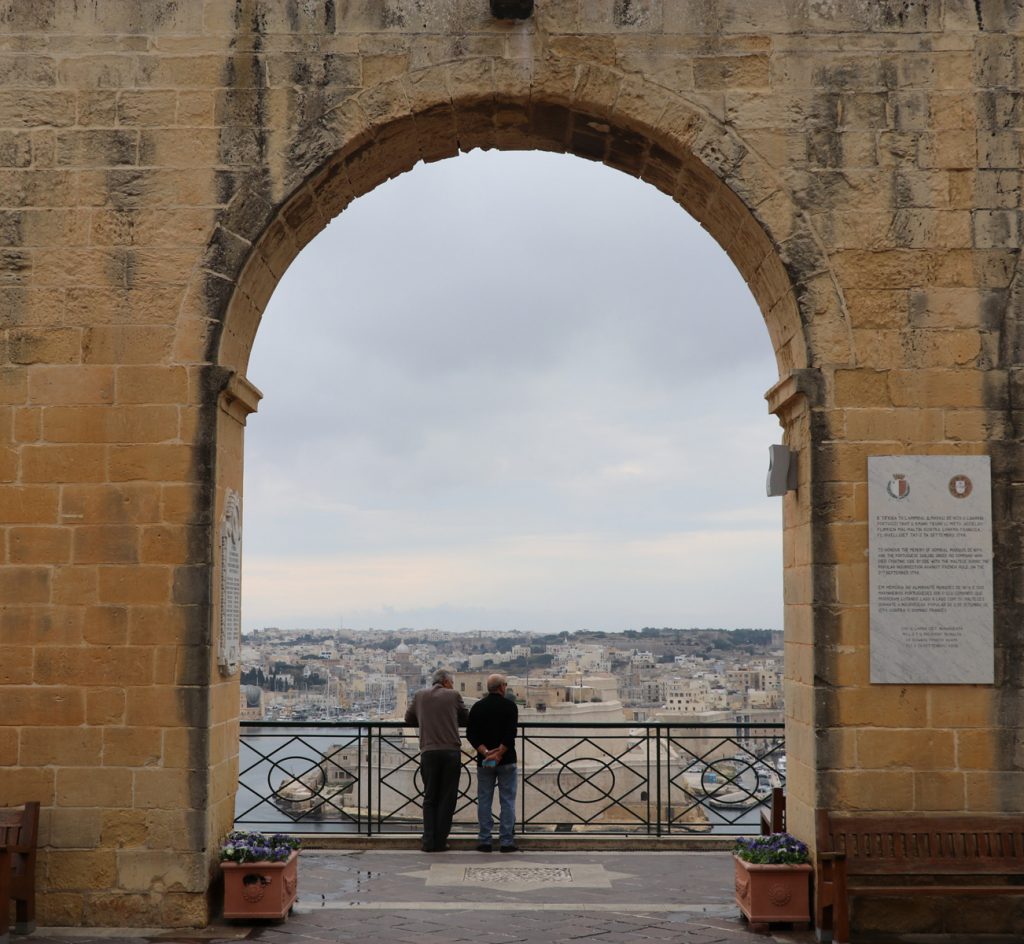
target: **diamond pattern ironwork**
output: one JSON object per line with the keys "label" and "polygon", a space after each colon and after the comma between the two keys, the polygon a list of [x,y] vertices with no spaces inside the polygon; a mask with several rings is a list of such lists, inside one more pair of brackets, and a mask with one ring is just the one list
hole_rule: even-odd
{"label": "diamond pattern ironwork", "polygon": [[[785,785],[785,750],[782,724],[730,724],[700,725],[601,723],[579,725],[533,721],[520,724],[518,750],[521,779],[517,815],[518,832],[582,830],[593,833],[665,835],[682,833],[743,834],[757,831],[760,810],[769,804],[772,787]],[[406,735],[402,722],[351,722],[346,724],[242,722],[236,826],[286,832],[363,833],[418,833],[421,822],[421,787],[416,741]],[[464,751],[454,832],[475,833],[475,815],[466,814],[476,803],[474,784],[475,757]]]}

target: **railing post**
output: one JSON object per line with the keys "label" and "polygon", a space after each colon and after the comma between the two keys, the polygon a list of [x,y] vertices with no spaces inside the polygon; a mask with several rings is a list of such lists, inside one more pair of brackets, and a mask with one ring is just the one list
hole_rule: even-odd
{"label": "railing post", "polygon": [[373,788],[373,742],[372,725],[367,722],[366,729],[366,746],[367,764],[366,787],[366,804],[367,836],[371,838],[373,831],[373,810],[372,806]]}
{"label": "railing post", "polygon": [[661,740],[661,726],[659,722],[655,729],[655,750],[656,754],[655,765],[656,789],[656,836],[660,838],[662,834],[662,763]]}
{"label": "railing post", "polygon": [[527,786],[526,777],[526,740],[525,725],[520,724],[518,730],[520,741],[520,750],[518,760],[517,778],[522,773],[519,793],[520,805],[520,816],[517,818],[518,822],[518,828],[521,835],[525,835],[526,799],[525,795]]}

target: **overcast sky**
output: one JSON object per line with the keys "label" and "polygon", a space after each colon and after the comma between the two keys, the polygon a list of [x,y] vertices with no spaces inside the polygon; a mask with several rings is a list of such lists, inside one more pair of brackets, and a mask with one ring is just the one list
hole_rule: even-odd
{"label": "overcast sky", "polygon": [[301,253],[280,282],[260,326],[247,376],[266,395],[246,431],[243,591],[243,626],[522,630],[626,629],[647,626],[782,627],[781,501],[764,497],[768,447],[782,435],[762,396],[778,377],[767,331],[749,291],[723,251],[684,211],[654,188],[603,166],[559,154],[478,152],[417,168],[356,201]]}

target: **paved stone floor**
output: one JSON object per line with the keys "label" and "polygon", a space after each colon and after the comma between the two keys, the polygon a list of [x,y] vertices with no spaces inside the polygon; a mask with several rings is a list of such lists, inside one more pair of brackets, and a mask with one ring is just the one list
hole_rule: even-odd
{"label": "paved stone floor", "polygon": [[[533,850],[511,855],[456,851],[434,854],[406,851],[304,851],[300,859],[299,899],[289,920],[249,926],[222,922],[202,931],[176,932],[141,929],[40,929],[29,938],[12,937],[12,944],[84,944],[117,940],[118,944],[170,944],[180,942],[252,940],[264,944],[423,944],[431,939],[445,944],[556,944],[560,942],[603,944],[811,944],[814,933],[773,927],[769,936],[750,933],[733,903],[733,871],[729,854],[721,852],[572,852]],[[1006,937],[973,936],[962,940],[970,944],[1007,941]],[[915,936],[903,940],[953,944],[950,938]]]}
{"label": "paved stone floor", "polygon": [[12,937],[12,944],[77,944],[116,937],[120,943],[251,939],[266,944],[315,944],[320,941],[338,944],[421,944],[428,940],[498,944],[565,942],[713,944],[762,944],[767,941],[812,941],[813,934],[765,936],[749,933],[733,903],[733,867],[727,853],[611,852],[578,853],[530,851],[510,855],[457,851],[433,854],[398,850],[341,852],[305,850],[300,858],[299,899],[289,920],[249,928],[231,923],[196,933],[41,928],[28,939]]}
{"label": "paved stone floor", "polygon": [[[605,942],[685,941],[695,943],[765,941],[764,935],[751,935],[739,918],[733,900],[733,874],[730,856],[719,853],[577,853],[532,851],[512,855],[457,852],[430,855],[395,852],[368,852],[345,856],[313,855],[314,866],[303,881],[297,915],[302,923],[324,929],[337,941],[420,942],[424,935],[453,941],[514,942],[600,941]],[[289,926],[264,930],[259,936],[268,944],[286,944]]]}

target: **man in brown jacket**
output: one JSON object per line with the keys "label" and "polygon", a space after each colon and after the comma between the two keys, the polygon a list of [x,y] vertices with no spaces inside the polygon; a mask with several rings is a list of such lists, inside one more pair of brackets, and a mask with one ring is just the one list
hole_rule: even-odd
{"label": "man in brown jacket", "polygon": [[455,810],[461,771],[461,740],[458,728],[468,720],[468,711],[460,694],[455,691],[451,672],[441,669],[434,673],[432,688],[417,691],[405,714],[405,723],[419,728],[421,778],[423,782],[423,830],[421,846],[424,852],[445,852]]}

